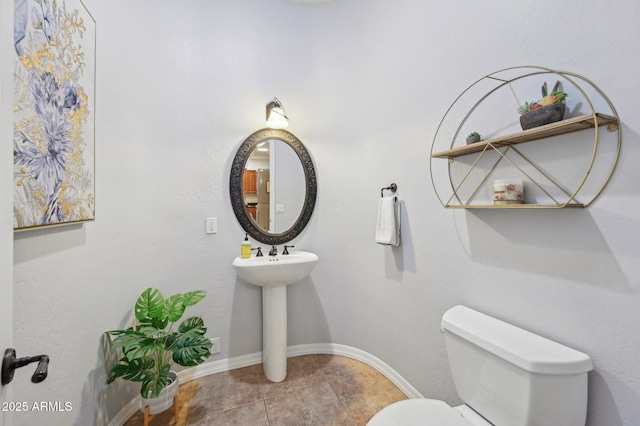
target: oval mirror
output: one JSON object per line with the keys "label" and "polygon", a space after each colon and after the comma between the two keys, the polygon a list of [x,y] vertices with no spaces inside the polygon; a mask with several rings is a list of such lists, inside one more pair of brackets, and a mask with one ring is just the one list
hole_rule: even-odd
{"label": "oval mirror", "polygon": [[289,242],[302,232],[309,221],[315,205],[317,190],[316,174],[311,157],[301,141],[287,130],[266,128],[258,131],[249,136],[240,146],[233,161],[230,177],[230,198],[235,215],[244,230],[255,240],[270,245],[280,245]]}

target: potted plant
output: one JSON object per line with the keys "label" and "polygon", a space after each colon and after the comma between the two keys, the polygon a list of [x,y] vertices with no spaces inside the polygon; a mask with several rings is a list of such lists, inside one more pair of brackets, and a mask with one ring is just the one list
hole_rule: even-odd
{"label": "potted plant", "polygon": [[177,375],[171,368],[173,362],[183,366],[194,366],[203,362],[210,356],[211,343],[205,336],[206,328],[201,317],[191,317],[184,320],[176,328],[176,323],[181,319],[187,307],[196,304],[206,296],[206,291],[200,290],[174,295],[165,299],[159,289],[147,288],[135,302],[134,311],[137,322],[129,329],[109,331],[110,335],[114,336],[113,346],[122,348],[123,355],[112,369],[107,383],[112,383],[117,377],[136,382],[141,382],[142,409],[149,405],[149,414],[155,414],[164,411],[173,405],[173,398],[178,389]]}
{"label": "potted plant", "polygon": [[473,132],[469,134],[466,139],[466,144],[470,144],[478,142],[481,140],[481,135],[477,132]]}
{"label": "potted plant", "polygon": [[560,88],[560,81],[557,81],[550,94],[548,92],[547,83],[545,82],[542,87],[542,98],[536,102],[526,102],[518,108],[518,112],[521,116],[520,121],[522,129],[525,130],[559,121],[563,119],[565,108],[565,100],[568,95]]}

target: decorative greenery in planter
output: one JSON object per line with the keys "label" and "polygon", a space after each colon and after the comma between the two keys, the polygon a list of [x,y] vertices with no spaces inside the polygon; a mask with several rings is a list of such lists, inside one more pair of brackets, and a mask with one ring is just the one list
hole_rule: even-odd
{"label": "decorative greenery in planter", "polygon": [[467,136],[466,141],[467,144],[470,144],[478,142],[481,140],[481,135],[477,132],[472,132]]}
{"label": "decorative greenery in planter", "polygon": [[549,95],[548,93],[547,82],[544,83],[541,90],[542,94],[542,98],[536,102],[526,102],[518,108],[518,112],[521,116],[520,118],[521,126],[523,130],[559,121],[563,119],[565,107],[564,103],[568,95],[560,88],[560,81],[557,81]]}
{"label": "decorative greenery in planter", "polygon": [[176,331],[175,324],[183,317],[186,307],[196,304],[207,295],[203,289],[182,294],[177,294],[165,299],[159,289],[147,288],[137,300],[134,308],[137,324],[125,330],[117,330],[108,332],[115,337],[112,344],[116,347],[121,347],[124,355],[112,369],[107,383],[112,383],[117,377],[136,382],[142,382],[141,395],[145,398],[156,398],[167,384],[169,373],[173,362],[183,366],[195,366],[205,361],[210,355],[211,342],[205,337],[206,328],[201,317],[190,317],[181,322]]}

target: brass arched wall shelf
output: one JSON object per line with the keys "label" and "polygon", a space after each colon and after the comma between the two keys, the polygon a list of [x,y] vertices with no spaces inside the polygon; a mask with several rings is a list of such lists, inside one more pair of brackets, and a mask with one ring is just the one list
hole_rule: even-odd
{"label": "brass arched wall shelf", "polygon": [[[503,69],[487,75],[473,83],[458,96],[447,110],[439,124],[432,143],[430,155],[431,164],[430,171],[433,188],[441,204],[447,208],[544,208],[587,207],[600,195],[613,175],[619,157],[622,137],[617,112],[607,96],[593,83],[584,77],[571,72],[559,71],[537,66],[522,66]],[[554,123],[522,131],[501,135],[499,130],[488,139],[468,145],[460,144],[463,128],[477,108],[500,89],[513,91],[512,84],[517,81],[544,74],[550,74],[561,78],[575,90],[573,96],[580,94],[590,113],[575,115]],[[593,148],[590,155],[586,157],[584,174],[569,188],[548,173],[541,164],[545,159],[534,161],[522,153],[519,144],[534,142],[560,135],[581,131],[592,128],[594,135]],[[518,172],[528,183],[545,195],[550,202],[497,205],[476,200],[477,196],[497,167],[503,161]],[[597,182],[585,199],[580,199],[581,191],[591,175],[601,147],[601,129],[604,125],[609,132],[617,132],[616,146],[606,146],[611,153],[605,165],[598,163],[599,171],[603,166],[607,171],[597,173],[602,180]],[[471,102],[471,107],[458,123],[457,127],[449,125],[454,111],[470,96],[477,91],[483,93],[475,103]],[[443,179],[434,172],[434,164],[447,159],[447,178],[443,185],[437,185],[436,181]],[[597,112],[586,91],[596,95],[607,105],[610,111],[606,113]],[[454,178],[452,171],[453,163],[460,163],[459,156],[466,159],[465,169]],[[490,162],[490,166],[478,173],[479,177],[472,177],[480,160]],[[543,178],[535,179],[532,174],[517,164],[514,158],[527,165],[527,169],[534,170],[536,175]],[[549,187],[555,188],[556,196],[550,193]]]}

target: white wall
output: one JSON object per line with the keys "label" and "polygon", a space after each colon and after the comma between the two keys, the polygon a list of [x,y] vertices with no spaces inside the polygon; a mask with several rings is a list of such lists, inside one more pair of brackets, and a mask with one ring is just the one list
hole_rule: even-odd
{"label": "white wall", "polygon": [[[639,117],[636,43],[640,8],[630,0],[605,8],[593,0],[525,3],[508,1],[432,3],[415,0],[336,1],[314,6],[279,0],[144,2],[85,0],[98,23],[96,170],[96,221],[87,225],[19,234],[15,238],[14,285],[15,345],[21,353],[47,352],[51,355],[50,378],[34,387],[23,374],[14,386],[14,399],[72,401],[73,411],[46,415],[48,425],[104,424],[136,393],[124,383],[106,389],[100,346],[101,332],[125,325],[135,297],[147,286],[158,286],[168,294],[205,287],[210,294],[192,312],[203,315],[211,336],[222,336],[222,351],[213,361],[261,350],[260,290],[237,280],[230,264],[244,236],[231,211],[227,177],[235,151],[244,138],[263,125],[264,105],[275,95],[285,104],[293,132],[307,145],[317,167],[320,196],[310,226],[295,246],[318,253],[322,261],[310,279],[289,289],[290,343],[336,342],[368,351],[396,369],[424,395],[458,403],[451,381],[438,320],[446,309],[461,302],[591,354],[596,370],[591,374],[588,425],[631,425],[640,422],[638,365],[639,245],[637,170]],[[471,212],[444,210],[434,195],[427,166],[430,144],[439,120],[460,91],[479,78],[500,68],[528,64],[540,65],[586,75],[608,95],[620,114],[624,136],[621,162],[603,196],[587,210],[497,211]],[[403,246],[395,251],[372,243],[380,188],[396,181],[404,207]],[[205,217],[218,217],[219,234],[205,235]],[[38,424],[39,415],[13,416],[16,425]],[[498,231],[505,222],[522,231],[516,237]]]}
{"label": "white wall", "polygon": [[[13,347],[12,337],[13,333],[13,279],[12,262],[13,258],[12,229],[13,212],[12,207],[12,180],[12,144],[4,143],[1,156],[0,195],[0,272],[0,325],[0,349],[4,355],[5,349]],[[11,57],[13,34],[12,28],[13,24],[13,2],[9,0],[0,0],[0,59],[0,113],[0,139],[7,141],[12,138],[12,104],[11,100],[13,67],[11,61],[7,61],[3,58]],[[0,403],[12,402],[11,385],[0,387]],[[0,411],[0,426],[11,426],[11,412],[5,411]]]}

